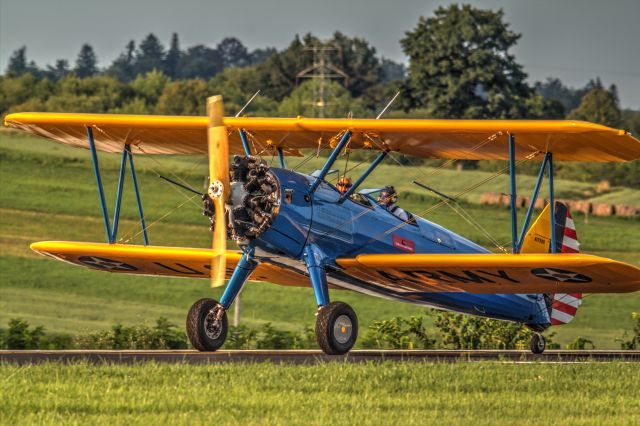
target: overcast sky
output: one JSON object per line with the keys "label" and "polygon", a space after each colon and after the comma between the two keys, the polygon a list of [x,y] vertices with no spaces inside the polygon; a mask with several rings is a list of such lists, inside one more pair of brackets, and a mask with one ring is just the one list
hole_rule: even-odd
{"label": "overcast sky", "polygon": [[[11,52],[26,44],[28,57],[41,66],[52,63],[59,58],[66,58],[73,64],[82,43],[87,42],[94,47],[101,65],[107,65],[119,54],[130,39],[138,40],[153,31],[167,46],[172,32],[179,33],[182,48],[199,43],[215,46],[222,37],[235,36],[251,49],[264,46],[286,47],[296,33],[309,33],[328,38],[335,30],[367,39],[384,56],[397,61],[406,61],[399,43],[405,32],[415,27],[420,15],[428,16],[439,6],[453,3],[449,1],[389,0],[282,0],[278,1],[218,0],[0,0],[0,69],[4,72]],[[591,78],[600,76],[606,85],[614,83],[618,86],[622,106],[640,110],[640,0],[478,0],[466,2],[481,8],[503,9],[512,29],[523,36],[514,50],[517,61],[523,64],[532,82],[554,75],[573,88],[582,86]]]}

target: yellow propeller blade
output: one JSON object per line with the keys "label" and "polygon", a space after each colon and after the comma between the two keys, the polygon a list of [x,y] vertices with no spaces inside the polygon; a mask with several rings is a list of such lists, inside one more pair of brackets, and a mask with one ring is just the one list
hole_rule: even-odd
{"label": "yellow propeller blade", "polygon": [[211,286],[215,288],[224,284],[226,265],[226,256],[225,258],[227,235],[225,201],[229,194],[228,134],[223,122],[224,113],[223,106],[223,100],[221,96],[212,96],[207,99],[207,110],[209,118],[208,131],[209,177],[209,188],[208,193],[214,203],[215,211],[215,223],[212,242],[213,255],[211,265]]}

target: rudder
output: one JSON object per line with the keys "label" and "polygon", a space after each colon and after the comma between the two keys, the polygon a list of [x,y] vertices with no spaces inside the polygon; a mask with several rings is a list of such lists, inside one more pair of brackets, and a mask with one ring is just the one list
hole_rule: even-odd
{"label": "rudder", "polygon": [[[574,222],[566,205],[560,202],[555,202],[556,244],[556,253],[579,253],[579,244]],[[522,244],[521,253],[546,253],[551,252],[550,211],[548,204],[527,232]],[[545,294],[552,325],[561,325],[569,323],[575,316],[582,301],[582,293],[558,294]],[[553,274],[559,271],[552,271]]]}

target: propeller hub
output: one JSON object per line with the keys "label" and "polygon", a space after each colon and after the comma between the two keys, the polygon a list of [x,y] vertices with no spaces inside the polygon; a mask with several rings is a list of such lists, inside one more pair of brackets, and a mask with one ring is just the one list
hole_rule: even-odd
{"label": "propeller hub", "polygon": [[224,191],[224,186],[222,182],[218,180],[214,180],[211,184],[208,189],[208,193],[212,200],[213,199],[219,198],[223,195]]}

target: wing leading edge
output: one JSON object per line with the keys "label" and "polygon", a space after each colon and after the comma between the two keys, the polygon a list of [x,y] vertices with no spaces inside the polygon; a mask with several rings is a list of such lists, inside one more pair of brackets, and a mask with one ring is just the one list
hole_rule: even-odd
{"label": "wing leading edge", "polygon": [[387,287],[395,287],[406,292],[467,292],[481,294],[572,293],[622,293],[640,291],[640,270],[634,266],[602,257],[582,254],[457,254],[453,255],[407,254],[370,254],[348,259],[337,259],[337,263],[344,268],[343,272],[358,279]]}

